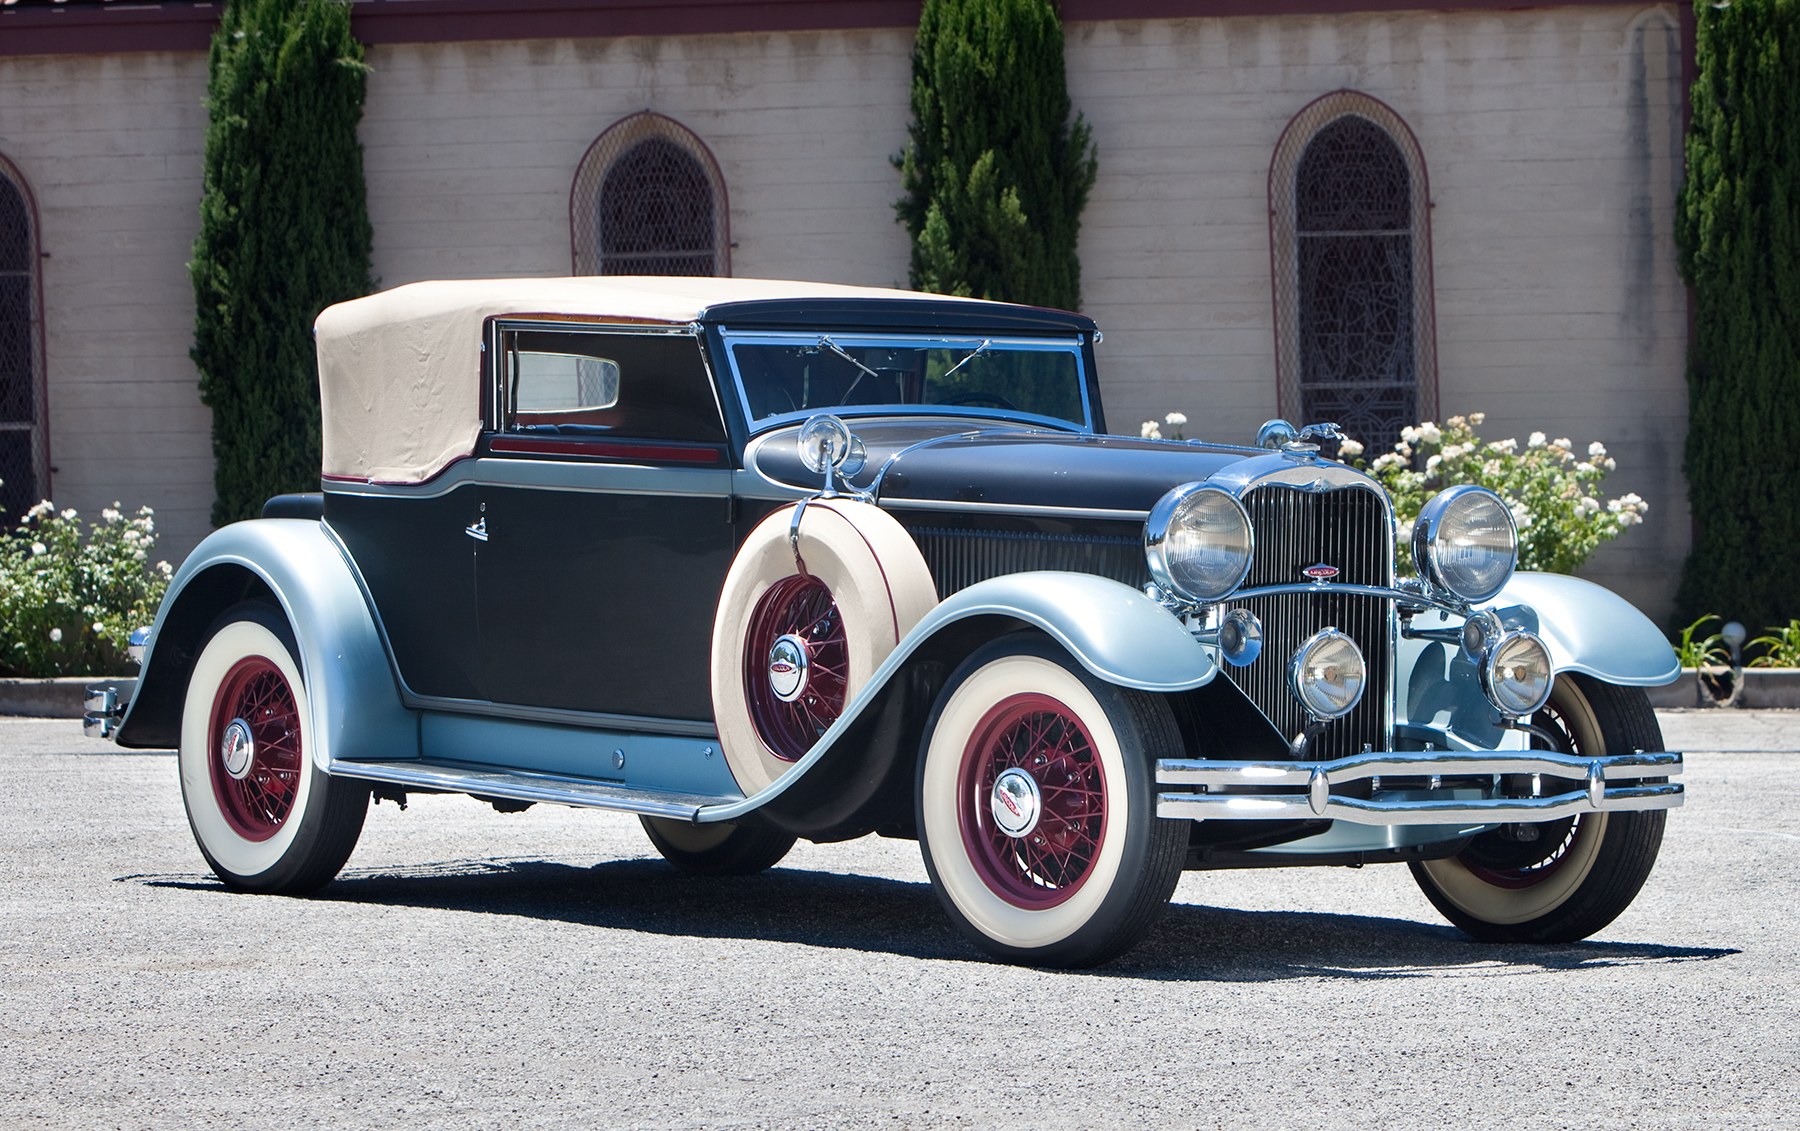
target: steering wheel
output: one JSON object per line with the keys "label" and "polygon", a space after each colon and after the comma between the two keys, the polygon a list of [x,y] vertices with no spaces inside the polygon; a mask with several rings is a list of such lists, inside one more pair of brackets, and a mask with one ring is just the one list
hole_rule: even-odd
{"label": "steering wheel", "polygon": [[1006,398],[997,394],[985,392],[970,392],[945,398],[935,403],[947,406],[985,403],[998,408],[1014,411],[1021,411],[1017,405]]}

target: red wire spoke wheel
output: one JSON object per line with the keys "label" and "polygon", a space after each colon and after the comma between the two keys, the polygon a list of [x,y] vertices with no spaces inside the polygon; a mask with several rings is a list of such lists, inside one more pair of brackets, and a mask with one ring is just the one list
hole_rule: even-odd
{"label": "red wire spoke wheel", "polygon": [[872,504],[845,498],[809,500],[798,515],[793,507],[776,510],[751,530],[733,561],[720,594],[712,637],[711,682],[714,717],[727,765],[742,792],[753,795],[790,770],[845,711],[902,638],[937,603],[935,584],[915,543],[897,521]]}
{"label": "red wire spoke wheel", "polygon": [[249,841],[266,841],[280,829],[292,813],[304,765],[302,734],[295,697],[283,673],[267,657],[253,656],[239,661],[227,674],[216,695],[210,731],[212,785],[222,814],[232,829]]}
{"label": "red wire spoke wheel", "polygon": [[1190,824],[1155,816],[1154,759],[1182,751],[1180,735],[1167,702],[1161,697],[1112,685],[1086,671],[1063,647],[1037,631],[1003,634],[968,657],[951,677],[933,709],[917,778],[915,817],[924,863],[947,914],[971,940],[998,958],[1042,966],[1077,967],[1103,962],[1133,945],[1152,925],[1174,889],[1186,857]]}
{"label": "red wire spoke wheel", "polygon": [[369,787],[353,780],[332,778],[312,763],[310,706],[290,627],[276,606],[249,600],[226,611],[214,623],[187,676],[177,760],[184,804],[197,845],[213,871],[227,886],[241,890],[301,894],[325,885],[341,870],[357,841],[368,806]]}
{"label": "red wire spoke wheel", "polygon": [[791,762],[800,758],[840,715],[846,702],[849,677],[849,652],[844,621],[832,594],[822,581],[809,575],[796,575],[778,582],[765,593],[751,617],[743,659],[744,686],[752,720],[764,744],[776,758]]}
{"label": "red wire spoke wheel", "polygon": [[978,724],[963,755],[960,816],[964,845],[982,878],[995,893],[1022,908],[1040,909],[1058,906],[1077,891],[1093,871],[1105,833],[1107,797],[1104,776],[1087,729],[1065,705],[1043,694],[1016,695],[995,705]]}

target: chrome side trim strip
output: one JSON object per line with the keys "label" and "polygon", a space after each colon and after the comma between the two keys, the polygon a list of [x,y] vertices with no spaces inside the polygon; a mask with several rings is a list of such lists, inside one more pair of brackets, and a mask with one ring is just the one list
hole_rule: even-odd
{"label": "chrome side trim strip", "polygon": [[687,737],[717,741],[717,728],[710,722],[570,710],[421,695],[402,684],[402,698],[408,707],[424,710],[499,719],[617,731],[633,734]]}
{"label": "chrome side trim strip", "polygon": [[691,821],[702,807],[737,801],[734,797],[674,793],[627,787],[617,783],[493,769],[459,763],[399,762],[358,762],[334,761],[328,769],[332,775],[425,790],[626,812]]}
{"label": "chrome side trim strip", "polygon": [[[1645,783],[1644,778],[1673,776],[1683,772],[1683,754],[1674,751],[1591,757],[1537,750],[1516,751],[1380,751],[1321,762],[1213,762],[1182,759],[1159,759],[1156,768],[1157,784],[1199,786],[1197,793],[1160,792],[1157,807],[1158,817],[1246,819],[1329,818],[1370,825],[1481,824],[1543,821],[1577,813],[1674,808],[1684,803],[1684,787],[1677,783]],[[1333,787],[1384,776],[1490,776],[1529,775],[1580,781],[1581,787],[1533,797],[1446,798],[1358,798],[1333,795]],[[1233,787],[1247,792],[1208,792]],[[1270,793],[1268,789],[1286,789],[1294,792]]]}
{"label": "chrome side trim strip", "polygon": [[507,459],[483,457],[459,460],[426,484],[408,485],[329,481],[322,488],[329,494],[418,498],[437,498],[465,486],[524,487],[547,490],[623,494],[726,498],[731,494],[732,470],[725,468],[682,468],[647,465],[555,461],[538,459]]}
{"label": "chrome side trim strip", "polygon": [[1086,518],[1140,522],[1147,520],[1149,512],[1143,509],[1096,509],[1065,507],[1050,505],[1008,504],[974,501],[899,499],[883,500],[883,509],[893,512],[912,510],[964,512],[1029,516],[1049,516],[1069,518]]}

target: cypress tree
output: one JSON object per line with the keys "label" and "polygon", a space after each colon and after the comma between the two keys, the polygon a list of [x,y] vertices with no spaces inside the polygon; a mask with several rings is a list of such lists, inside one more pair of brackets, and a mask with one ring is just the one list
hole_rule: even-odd
{"label": "cypress tree", "polygon": [[257,514],[264,499],[280,492],[317,489],[321,464],[318,383],[311,322],[326,305],[370,291],[371,228],[367,217],[361,148],[356,135],[367,80],[362,48],[350,32],[350,6],[340,0],[229,0],[211,44],[201,224],[189,269],[196,297],[196,332],[191,355],[199,370],[202,401],[212,408],[216,498],[212,518],[216,525]]}
{"label": "cypress tree", "polygon": [[1089,126],[1079,115],[1070,120],[1060,19],[1051,0],[924,0],[913,58],[909,144],[897,161],[906,195],[896,203],[897,216],[913,240],[909,275],[912,287],[946,293],[1074,309],[1080,306],[1079,219],[1096,176],[1097,164]]}
{"label": "cypress tree", "polygon": [[1691,96],[1692,117],[1686,143],[1687,179],[1679,202],[1677,237],[1683,275],[1693,288],[1694,318],[1688,370],[1690,420],[1685,459],[1696,536],[1678,594],[1675,624],[1685,624],[1704,612],[1740,620],[1754,633],[1800,614],[1800,363],[1800,197],[1794,180],[1800,171],[1800,41],[1795,0],[1736,0],[1728,5],[1698,0],[1697,77]]}

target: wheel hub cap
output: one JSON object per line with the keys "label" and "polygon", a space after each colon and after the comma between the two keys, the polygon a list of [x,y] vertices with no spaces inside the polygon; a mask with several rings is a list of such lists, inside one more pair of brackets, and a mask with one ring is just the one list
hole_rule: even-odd
{"label": "wheel hub cap", "polygon": [[223,767],[232,779],[241,781],[247,776],[254,761],[255,744],[249,723],[241,718],[234,718],[225,728],[221,741],[221,759]]}
{"label": "wheel hub cap", "polygon": [[778,700],[785,703],[795,702],[805,693],[809,666],[808,652],[804,641],[796,635],[788,634],[778,638],[771,648],[768,660],[768,678],[771,689]]}
{"label": "wheel hub cap", "polygon": [[996,779],[991,798],[991,810],[997,827],[1008,836],[1017,839],[1025,837],[1036,828],[1041,811],[1042,801],[1038,784],[1032,776],[1022,769],[1014,767],[1005,771]]}

